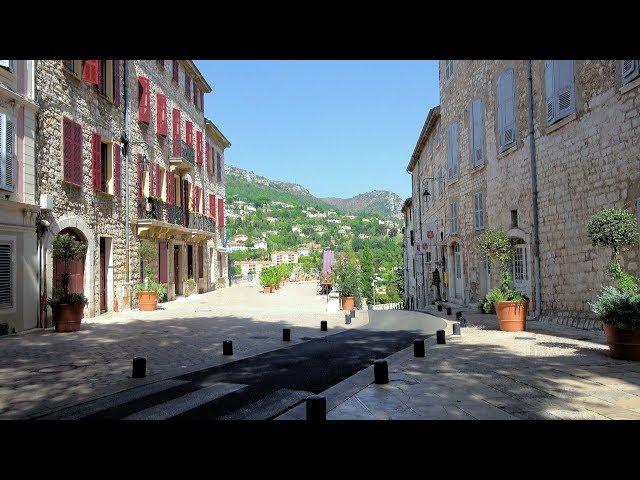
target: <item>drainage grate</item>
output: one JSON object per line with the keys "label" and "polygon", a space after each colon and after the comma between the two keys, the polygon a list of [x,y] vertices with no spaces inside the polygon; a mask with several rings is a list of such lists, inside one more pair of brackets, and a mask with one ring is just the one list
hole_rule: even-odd
{"label": "drainage grate", "polygon": [[515,340],[536,340],[536,337],[514,337]]}

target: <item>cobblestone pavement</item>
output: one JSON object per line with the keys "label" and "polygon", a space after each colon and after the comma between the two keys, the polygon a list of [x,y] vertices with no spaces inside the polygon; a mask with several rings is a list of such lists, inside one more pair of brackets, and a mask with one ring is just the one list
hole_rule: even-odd
{"label": "cobblestone pavement", "polygon": [[[609,357],[603,331],[587,331],[558,325],[529,321],[526,332],[502,332],[498,330],[496,316],[466,312],[469,327],[462,329],[462,336],[452,336],[452,316],[447,317],[447,345],[437,345],[434,337],[427,339],[426,358],[414,358],[412,346],[388,357],[390,381],[386,386],[373,384],[373,368],[369,367],[323,393],[327,398],[328,419],[422,419],[640,419],[640,363],[616,360]],[[304,407],[300,406],[282,415],[280,419],[304,418]],[[398,313],[388,312],[391,317]]]}
{"label": "cobblestone pavement", "polygon": [[[344,325],[344,312],[330,313],[325,312],[326,297],[315,295],[315,282],[298,284],[289,283],[273,294],[262,294],[257,285],[242,284],[162,304],[156,312],[141,312],[137,310],[107,314],[83,320],[81,331],[73,333],[56,333],[51,330],[34,331],[0,338],[0,418],[29,418],[51,410],[161,379],[236,360],[368,323],[366,312],[359,312],[351,325]],[[130,379],[131,358],[144,355],[147,359],[147,377],[143,379]],[[232,357],[222,357],[222,340],[233,340],[234,353]],[[283,343],[281,329],[292,327],[292,343]],[[329,332],[320,332],[320,320],[328,320]]]}

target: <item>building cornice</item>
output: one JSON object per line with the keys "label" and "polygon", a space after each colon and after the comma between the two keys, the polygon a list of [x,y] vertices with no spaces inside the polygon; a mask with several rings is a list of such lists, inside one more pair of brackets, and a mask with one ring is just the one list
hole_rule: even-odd
{"label": "building cornice", "polygon": [[7,97],[12,101],[14,101],[17,105],[24,106],[29,109],[35,111],[38,109],[38,105],[34,101],[23,95],[15,92],[9,88],[2,84],[0,84],[0,96]]}
{"label": "building cornice", "polygon": [[205,118],[205,122],[206,132],[213,138],[218,141],[221,146],[225,149],[231,147],[231,143],[229,141],[211,120]]}
{"label": "building cornice", "polygon": [[401,208],[401,212],[404,213],[412,204],[412,198],[410,197],[406,199],[405,200]]}
{"label": "building cornice", "polygon": [[440,107],[439,105],[430,109],[420,134],[407,168],[407,172],[411,173],[420,156],[420,153],[424,146],[428,135],[435,125],[440,116]]}
{"label": "building cornice", "polygon": [[200,90],[205,93],[209,93],[212,91],[212,87],[208,83],[195,64],[192,60],[179,60],[182,64],[184,68],[190,71],[190,72],[195,78],[200,85]]}

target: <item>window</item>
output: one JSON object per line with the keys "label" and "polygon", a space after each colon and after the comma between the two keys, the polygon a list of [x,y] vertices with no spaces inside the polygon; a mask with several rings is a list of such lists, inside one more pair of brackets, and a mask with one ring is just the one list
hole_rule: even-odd
{"label": "window", "polygon": [[431,262],[432,260],[431,251],[427,251],[426,254],[426,262]]}
{"label": "window", "polygon": [[447,135],[448,163],[448,179],[450,180],[456,178],[458,175],[459,171],[457,147],[457,124],[451,123],[448,128]]}
{"label": "window", "polygon": [[452,77],[453,73],[453,60],[445,60],[444,63],[445,81],[447,81]]}
{"label": "window", "polygon": [[476,230],[484,229],[484,197],[482,192],[478,192],[474,194],[474,226]]}
{"label": "window", "polygon": [[0,190],[11,191],[15,191],[15,124],[14,120],[4,113],[0,113]]}
{"label": "window", "polygon": [[7,309],[13,309],[14,305],[14,292],[13,286],[16,282],[15,273],[15,265],[14,260],[15,256],[14,247],[14,241],[4,240],[5,237],[0,239],[0,311]]}
{"label": "window", "polygon": [[640,76],[640,60],[621,60],[622,85],[626,84]]}
{"label": "window", "polygon": [[515,210],[511,210],[511,227],[513,228],[517,228],[518,226],[518,213],[517,209]]}
{"label": "window", "polygon": [[498,150],[501,153],[515,144],[515,113],[514,84],[513,69],[508,69],[503,71],[498,80],[497,87],[498,128],[499,147]]}
{"label": "window", "polygon": [[82,73],[82,60],[62,60],[63,65],[67,71],[73,74],[79,78],[81,77]]}
{"label": "window", "polygon": [[[118,185],[116,185],[114,171],[114,144],[102,139],[98,134],[94,133],[92,136],[92,173],[94,190],[115,196]],[[120,157],[116,155],[118,162]],[[119,170],[119,166],[116,168]]]}
{"label": "window", "polygon": [[546,111],[547,125],[551,125],[575,112],[575,92],[574,85],[573,60],[551,60],[545,62]]}
{"label": "window", "polygon": [[191,96],[191,79],[189,75],[185,72],[185,97],[190,100]]}
{"label": "window", "polygon": [[222,158],[220,153],[217,153],[216,156],[217,165],[216,166],[216,177],[218,182],[222,182]]}
{"label": "window", "polygon": [[458,202],[455,202],[450,204],[451,218],[451,226],[450,233],[453,234],[458,233]]}
{"label": "window", "polygon": [[484,134],[483,115],[484,109],[482,99],[476,99],[471,103],[469,115],[470,119],[470,162],[472,168],[484,164]]}
{"label": "window", "polygon": [[106,142],[101,142],[100,146],[101,162],[101,192],[109,192],[109,181],[110,177],[109,164],[109,146]]}

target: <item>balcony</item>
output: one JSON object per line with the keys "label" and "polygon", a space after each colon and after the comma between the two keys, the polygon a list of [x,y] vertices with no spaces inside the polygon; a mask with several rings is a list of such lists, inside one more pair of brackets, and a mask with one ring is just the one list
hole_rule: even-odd
{"label": "balcony", "polygon": [[169,158],[171,170],[181,176],[194,170],[195,162],[195,150],[185,142],[180,140],[178,144],[174,143],[172,147],[172,156]]}
{"label": "balcony", "polygon": [[179,239],[177,240],[201,242],[215,237],[215,224],[212,219],[196,213],[186,213],[184,209],[179,206],[168,204],[158,199],[149,197],[150,198],[138,198],[137,213],[138,211],[137,233],[140,237],[160,240]]}

